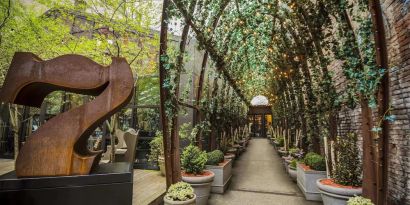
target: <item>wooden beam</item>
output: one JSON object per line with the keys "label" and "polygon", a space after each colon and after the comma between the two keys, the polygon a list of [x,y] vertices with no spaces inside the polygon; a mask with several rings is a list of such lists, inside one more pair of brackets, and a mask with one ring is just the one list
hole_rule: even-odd
{"label": "wooden beam", "polygon": [[[390,84],[388,66],[388,53],[386,41],[385,30],[381,5],[379,0],[369,0],[369,7],[372,18],[376,50],[376,62],[379,69],[383,69],[386,71],[383,77],[382,77],[380,86],[378,92],[378,113],[381,118],[384,118],[384,114],[388,115],[389,113],[390,93],[389,92]],[[388,173],[389,151],[389,122],[384,119],[381,126],[382,130],[379,136],[378,143],[378,154],[376,174],[377,174],[377,200],[376,205],[388,204],[387,190],[388,188]]]}
{"label": "wooden beam", "polygon": [[165,106],[167,101],[171,100],[171,94],[168,89],[164,87],[165,82],[169,75],[168,71],[166,69],[168,62],[167,48],[168,34],[168,23],[169,19],[168,12],[168,8],[170,4],[170,0],[164,0],[163,3],[161,23],[160,42],[159,63],[160,85],[160,106],[161,120],[163,131],[164,154],[165,156],[166,180],[167,187],[181,180],[180,164],[176,162],[175,158],[179,159],[179,145],[175,144],[170,133],[169,124],[170,121],[167,115],[166,108]]}

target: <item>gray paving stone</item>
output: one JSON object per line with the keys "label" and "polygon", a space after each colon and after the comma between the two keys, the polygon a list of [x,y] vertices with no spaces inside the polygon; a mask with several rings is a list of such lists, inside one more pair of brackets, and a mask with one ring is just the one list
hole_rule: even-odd
{"label": "gray paving stone", "polygon": [[267,139],[252,139],[247,150],[234,164],[232,182],[227,191],[224,195],[212,194],[208,204],[213,205],[266,205],[280,205],[284,204],[289,205],[318,205],[322,203],[306,201],[302,194],[295,183],[293,183],[284,170],[279,157],[272,146]]}

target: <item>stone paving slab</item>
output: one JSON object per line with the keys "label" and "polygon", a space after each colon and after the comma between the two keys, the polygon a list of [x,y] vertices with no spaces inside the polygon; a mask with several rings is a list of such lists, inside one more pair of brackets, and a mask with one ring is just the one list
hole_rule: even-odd
{"label": "stone paving slab", "polygon": [[234,164],[232,182],[228,190],[224,195],[212,194],[209,203],[211,205],[230,205],[236,204],[263,205],[265,204],[280,205],[284,204],[289,205],[318,205],[323,203],[306,201],[303,195],[294,182],[289,177],[286,173],[281,163],[281,160],[268,140],[263,138],[257,138],[251,140],[247,150]]}

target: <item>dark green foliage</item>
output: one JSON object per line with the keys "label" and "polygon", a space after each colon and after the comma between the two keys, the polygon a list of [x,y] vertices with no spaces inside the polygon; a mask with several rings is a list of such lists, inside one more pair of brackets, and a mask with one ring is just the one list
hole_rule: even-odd
{"label": "dark green foliage", "polygon": [[343,137],[338,137],[336,146],[337,148],[337,158],[336,167],[334,175],[335,182],[342,185],[351,186],[361,186],[361,175],[362,171],[361,164],[359,158],[357,143],[357,137],[355,133],[350,133]]}
{"label": "dark green foliage", "polygon": [[157,162],[159,157],[162,156],[164,156],[164,152],[163,137],[162,132],[158,131],[156,134],[155,138],[150,142],[150,153],[148,156],[148,161],[152,163],[156,163]]}
{"label": "dark green foliage", "polygon": [[208,165],[217,165],[222,162],[224,161],[224,155],[222,151],[218,150],[214,150],[214,151],[207,153],[208,161],[205,163]]}
{"label": "dark green foliage", "polygon": [[296,157],[296,156],[300,151],[300,149],[296,148],[290,148],[289,150],[289,154],[294,157]]}
{"label": "dark green foliage", "polygon": [[326,171],[326,166],[324,157],[321,156],[321,155],[311,152],[307,154],[304,159],[304,163],[312,169],[318,171]]}
{"label": "dark green foliage", "polygon": [[297,164],[297,160],[295,159],[293,159],[290,164],[290,168],[295,169],[296,169]]}
{"label": "dark green foliage", "polygon": [[202,151],[197,147],[193,145],[188,145],[184,150],[181,157],[182,166],[184,169],[186,173],[193,174],[198,174],[202,173],[205,168],[205,164],[207,161],[207,155],[205,151]]}
{"label": "dark green foliage", "polygon": [[284,139],[285,138],[281,137],[277,139],[278,145],[279,147],[283,147],[284,145]]}

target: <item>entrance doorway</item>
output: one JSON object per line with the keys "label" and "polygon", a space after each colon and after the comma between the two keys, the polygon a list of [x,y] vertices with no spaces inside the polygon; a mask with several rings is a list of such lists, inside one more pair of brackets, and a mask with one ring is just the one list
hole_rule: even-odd
{"label": "entrance doorway", "polygon": [[272,115],[270,106],[251,106],[248,115],[248,123],[252,124],[251,129],[252,138],[253,137],[259,137],[266,138],[268,129],[272,124]]}

